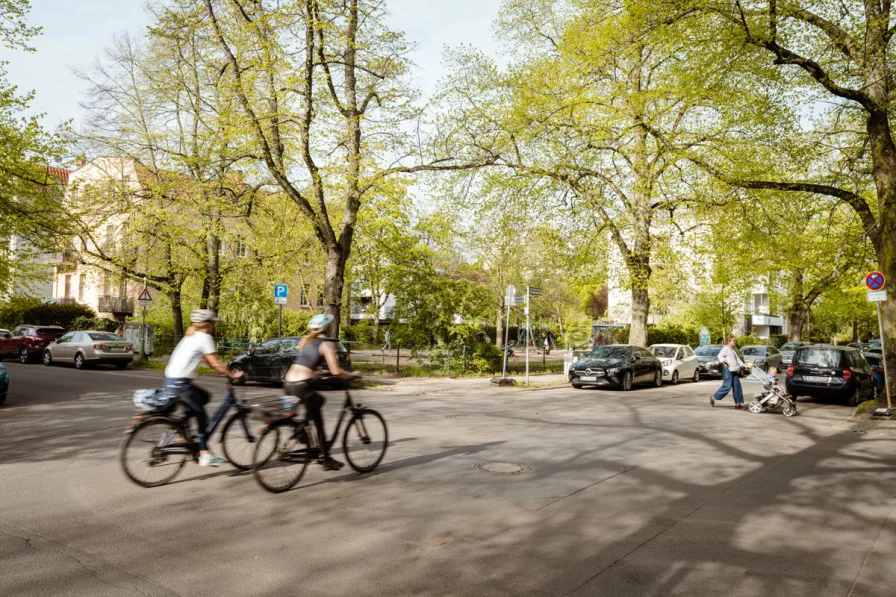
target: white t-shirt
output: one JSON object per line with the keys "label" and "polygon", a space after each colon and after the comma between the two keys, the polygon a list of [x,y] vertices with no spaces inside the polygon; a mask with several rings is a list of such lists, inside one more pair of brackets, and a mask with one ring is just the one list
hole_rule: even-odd
{"label": "white t-shirt", "polygon": [[720,352],[718,356],[719,361],[727,366],[730,371],[737,371],[742,367],[743,363],[738,356],[735,350],[727,346],[725,346]]}
{"label": "white t-shirt", "polygon": [[172,353],[164,374],[168,378],[195,378],[197,369],[201,360],[205,355],[215,353],[216,349],[213,337],[206,333],[197,331],[190,336],[185,336],[178,344]]}

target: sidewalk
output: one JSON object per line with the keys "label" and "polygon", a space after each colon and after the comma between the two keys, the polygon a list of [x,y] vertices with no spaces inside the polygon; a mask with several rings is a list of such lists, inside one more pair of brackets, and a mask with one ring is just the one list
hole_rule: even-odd
{"label": "sidewalk", "polygon": [[[545,374],[543,375],[530,375],[530,386],[525,386],[525,376],[513,376],[509,378],[516,380],[517,386],[500,387],[491,383],[492,377],[460,378],[435,377],[425,378],[419,378],[381,379],[389,383],[367,390],[377,392],[390,392],[403,395],[467,395],[485,392],[493,392],[511,394],[521,391],[567,387],[564,374]],[[372,377],[367,380],[375,382],[381,378]]]}

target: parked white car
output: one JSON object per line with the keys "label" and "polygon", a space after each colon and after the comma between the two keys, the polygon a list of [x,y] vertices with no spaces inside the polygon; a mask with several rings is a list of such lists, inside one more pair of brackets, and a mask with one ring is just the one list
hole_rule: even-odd
{"label": "parked white car", "polygon": [[691,348],[687,345],[669,344],[654,344],[647,349],[660,360],[663,368],[663,381],[670,382],[675,385],[682,379],[688,379],[695,382],[700,380],[700,371],[698,359]]}

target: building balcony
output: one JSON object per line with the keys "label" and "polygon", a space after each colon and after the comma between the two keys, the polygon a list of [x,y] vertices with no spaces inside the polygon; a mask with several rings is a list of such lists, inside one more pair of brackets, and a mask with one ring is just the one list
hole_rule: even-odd
{"label": "building balcony", "polygon": [[751,317],[751,323],[755,326],[783,326],[784,322],[784,317],[765,314],[753,314]]}
{"label": "building balcony", "polygon": [[98,304],[98,311],[103,313],[124,314],[132,314],[134,311],[134,300],[126,297],[104,296],[100,296]]}

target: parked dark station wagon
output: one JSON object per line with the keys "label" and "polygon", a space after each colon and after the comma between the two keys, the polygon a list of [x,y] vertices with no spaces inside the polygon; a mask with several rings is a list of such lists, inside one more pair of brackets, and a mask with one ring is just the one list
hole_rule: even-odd
{"label": "parked dark station wagon", "polygon": [[[247,381],[253,381],[265,383],[281,383],[289,367],[293,362],[299,351],[298,346],[301,341],[301,337],[285,337],[265,341],[250,349],[246,353],[231,360],[227,367],[232,371],[242,371],[246,374],[241,378],[230,381],[239,386]],[[342,342],[336,341],[336,349],[341,368],[351,370],[351,357],[349,352]]]}
{"label": "parked dark station wagon", "polygon": [[795,352],[792,364],[787,368],[786,389],[795,399],[800,396],[838,400],[854,406],[864,400],[873,398],[874,392],[873,370],[862,354],[852,347],[816,345],[800,347]]}

